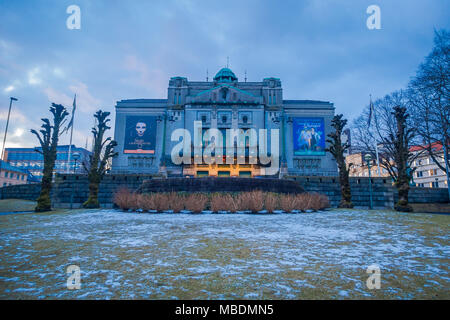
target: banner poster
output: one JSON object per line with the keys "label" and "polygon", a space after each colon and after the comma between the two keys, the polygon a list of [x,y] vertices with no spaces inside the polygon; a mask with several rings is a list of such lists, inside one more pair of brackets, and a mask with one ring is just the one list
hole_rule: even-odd
{"label": "banner poster", "polygon": [[308,155],[312,155],[321,156],[325,155],[325,138],[324,122],[323,118],[293,118],[293,131],[294,155],[299,156]]}
{"label": "banner poster", "polygon": [[124,146],[124,153],[135,154],[155,154],[156,138],[156,116],[126,116],[126,128]]}

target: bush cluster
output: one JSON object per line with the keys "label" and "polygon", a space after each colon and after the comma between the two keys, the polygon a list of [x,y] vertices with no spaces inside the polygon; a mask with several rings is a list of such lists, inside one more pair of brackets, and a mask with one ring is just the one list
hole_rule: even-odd
{"label": "bush cluster", "polygon": [[210,210],[214,212],[226,211],[230,212],[249,211],[253,213],[259,212],[265,210],[269,213],[280,210],[285,212],[313,210],[319,210],[330,207],[328,199],[325,195],[315,193],[287,194],[281,194],[259,191],[243,192],[234,194],[225,192],[208,194],[206,193],[162,193],[140,194],[132,192],[125,188],[117,191],[114,195],[114,203],[123,210],[130,210],[155,211],[160,212],[172,210],[174,212],[179,212],[183,210],[199,213],[205,210]]}

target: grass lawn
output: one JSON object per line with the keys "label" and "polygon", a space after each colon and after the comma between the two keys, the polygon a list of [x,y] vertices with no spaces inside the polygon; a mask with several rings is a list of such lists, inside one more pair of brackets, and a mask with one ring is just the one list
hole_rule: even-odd
{"label": "grass lawn", "polygon": [[[371,211],[355,209],[296,214],[260,215],[236,214],[148,214],[130,213],[113,210],[70,210],[38,214],[13,214],[0,216],[0,299],[7,299],[199,299],[450,299],[449,247],[450,215],[403,213],[389,211]],[[81,268],[81,290],[68,290],[66,268],[73,263]],[[368,265],[377,264],[381,270],[381,289],[369,290],[366,285]]]}
{"label": "grass lawn", "polygon": [[19,199],[2,199],[4,200],[0,200],[0,213],[11,212],[13,212],[34,211],[34,209],[36,205],[36,201],[25,200]]}

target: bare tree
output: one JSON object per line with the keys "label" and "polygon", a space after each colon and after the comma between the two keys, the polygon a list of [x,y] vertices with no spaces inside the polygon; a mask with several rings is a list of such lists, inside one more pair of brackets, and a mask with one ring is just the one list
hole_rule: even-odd
{"label": "bare tree", "polygon": [[341,189],[341,200],[339,206],[341,208],[352,208],[353,206],[351,199],[351,192],[349,180],[349,171],[346,164],[344,155],[345,151],[349,149],[351,145],[347,142],[343,144],[341,138],[345,127],[347,123],[347,119],[342,119],[344,115],[340,114],[334,116],[330,125],[336,130],[327,136],[331,139],[327,139],[327,141],[331,146],[325,150],[331,153],[335,159],[337,163],[339,170],[339,177]]}
{"label": "bare tree", "polygon": [[422,140],[421,146],[440,169],[447,173],[447,182],[449,187],[450,179],[448,169],[450,166],[449,147],[450,141],[450,105],[449,101],[450,53],[450,32],[443,30],[435,32],[434,47],[431,53],[426,57],[424,62],[419,67],[416,75],[409,84],[408,91],[411,108],[411,113],[415,128],[417,128],[418,134]]}
{"label": "bare tree", "polygon": [[360,151],[376,154],[375,146],[378,146],[380,166],[386,170],[392,178],[399,194],[399,200],[395,207],[396,210],[403,211],[410,211],[412,210],[408,203],[409,182],[411,180],[414,169],[411,169],[411,164],[417,157],[421,155],[421,152],[411,153],[410,147],[417,144],[416,131],[410,118],[407,112],[408,101],[403,91],[397,91],[393,93],[375,101],[372,115],[373,125],[369,125],[369,110],[368,106],[363,112],[362,115],[355,120],[353,124],[354,139],[355,147]]}
{"label": "bare tree", "polygon": [[98,197],[99,185],[107,169],[108,160],[119,154],[113,150],[117,146],[117,142],[111,139],[111,137],[104,139],[105,132],[111,128],[108,124],[110,112],[104,112],[100,110],[93,115],[96,119],[96,126],[92,130],[94,138],[94,144],[91,157],[90,158],[89,166],[83,165],[88,172],[89,186],[89,199],[82,205],[86,208],[98,208],[99,206]]}
{"label": "bare tree", "polygon": [[397,189],[399,198],[394,208],[398,211],[404,211],[408,212],[413,211],[411,207],[408,204],[409,183],[411,179],[412,174],[408,171],[409,167],[409,159],[415,156],[410,150],[410,144],[415,134],[415,129],[411,128],[407,126],[407,120],[409,116],[406,111],[406,108],[401,106],[396,106],[392,113],[395,117],[396,129],[395,135],[391,135],[384,139],[384,143],[392,147],[392,156],[396,165],[397,172],[397,176],[394,184]]}
{"label": "bare tree", "polygon": [[42,118],[43,123],[41,127],[40,134],[34,129],[29,130],[38,138],[42,151],[36,148],[36,151],[42,154],[44,159],[44,163],[43,176],[41,184],[41,190],[39,198],[37,200],[37,205],[35,209],[36,212],[49,211],[51,210],[51,203],[50,194],[52,187],[53,168],[54,168],[57,152],[58,141],[61,134],[61,128],[64,124],[68,113],[63,105],[51,103],[50,111],[53,116],[53,126],[48,118]]}

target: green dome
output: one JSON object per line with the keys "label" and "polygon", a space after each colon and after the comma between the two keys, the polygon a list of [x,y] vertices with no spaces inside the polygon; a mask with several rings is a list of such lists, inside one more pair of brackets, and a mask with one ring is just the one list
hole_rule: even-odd
{"label": "green dome", "polygon": [[228,82],[237,81],[238,79],[232,71],[228,68],[223,68],[215,75],[214,80],[220,82]]}

